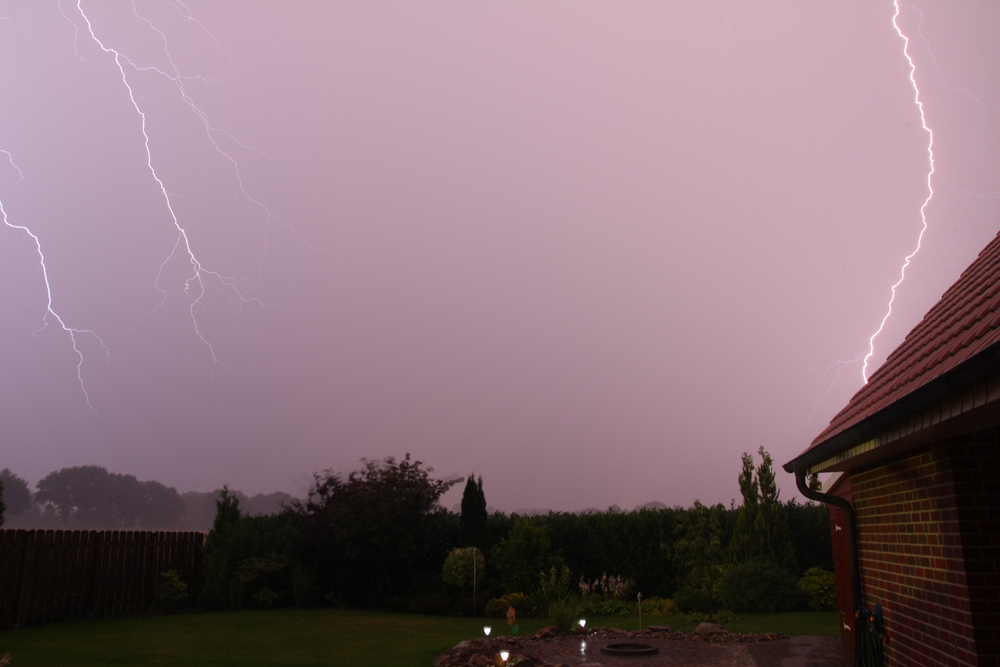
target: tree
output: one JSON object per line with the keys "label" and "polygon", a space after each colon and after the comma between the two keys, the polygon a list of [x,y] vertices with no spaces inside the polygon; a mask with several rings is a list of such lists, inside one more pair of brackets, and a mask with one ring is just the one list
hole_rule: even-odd
{"label": "tree", "polygon": [[460,528],[462,543],[467,546],[477,547],[481,549],[485,547],[488,515],[487,506],[482,484],[482,477],[480,476],[477,483],[474,473],[467,479],[461,503],[461,511]]}
{"label": "tree", "polygon": [[448,514],[438,503],[442,494],[460,480],[434,480],[420,461],[413,461],[408,453],[401,462],[390,456],[381,462],[362,459],[363,467],[348,474],[346,478],[330,470],[315,474],[314,485],[305,503],[292,503],[304,522],[304,563],[325,577],[326,590],[353,603],[378,603],[388,597],[404,594],[420,573],[436,573],[448,550],[434,536],[442,525],[441,516]]}
{"label": "tree", "polygon": [[730,544],[730,560],[737,563],[749,560],[759,555],[760,547],[758,536],[756,532],[756,521],[759,511],[758,507],[760,496],[758,481],[755,476],[755,470],[752,456],[744,451],[742,455],[742,463],[743,467],[739,477],[739,486],[744,501],[738,510],[736,522]]}
{"label": "tree", "polygon": [[3,489],[3,501],[6,505],[7,513],[3,516],[14,517],[21,516],[30,509],[33,503],[32,496],[27,481],[13,473],[8,467],[0,471],[0,483]]}
{"label": "tree", "polygon": [[183,502],[176,490],[154,481],[139,482],[134,476],[108,472],[104,467],[91,465],[66,468],[49,474],[37,483],[36,502],[53,507],[61,524],[88,528],[133,529],[141,528],[160,529],[176,527],[184,511]]}
{"label": "tree", "polygon": [[795,550],[789,533],[784,508],[780,502],[771,457],[761,446],[758,451],[761,463],[754,469],[752,456],[745,452],[742,457],[743,467],[739,480],[744,501],[739,511],[729,550],[731,563],[742,563],[759,559],[769,560],[790,571],[796,568]]}
{"label": "tree", "polygon": [[779,497],[770,455],[761,446],[758,451],[761,461],[757,468],[757,481],[760,492],[760,506],[755,521],[755,531],[759,534],[762,545],[762,556],[771,560],[787,570],[794,570],[796,565],[795,551],[791,541],[785,516]]}
{"label": "tree", "polygon": [[4,525],[3,524],[6,511],[6,506],[3,499],[3,493],[4,489],[2,480],[0,480],[0,526]]}

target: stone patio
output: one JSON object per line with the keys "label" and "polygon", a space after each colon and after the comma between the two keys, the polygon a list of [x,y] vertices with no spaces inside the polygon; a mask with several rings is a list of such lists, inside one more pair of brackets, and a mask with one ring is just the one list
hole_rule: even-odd
{"label": "stone patio", "polygon": [[[831,637],[805,636],[788,638],[780,635],[753,635],[729,634],[706,636],[675,632],[625,632],[617,630],[603,630],[584,636],[563,635],[554,637],[476,639],[464,642],[436,661],[437,667],[489,667],[500,650],[510,650],[509,667],[707,667],[845,667],[850,664],[844,655],[839,640]],[[639,642],[659,648],[659,654],[648,656],[611,656],[603,654],[600,649],[604,645],[622,641]]]}

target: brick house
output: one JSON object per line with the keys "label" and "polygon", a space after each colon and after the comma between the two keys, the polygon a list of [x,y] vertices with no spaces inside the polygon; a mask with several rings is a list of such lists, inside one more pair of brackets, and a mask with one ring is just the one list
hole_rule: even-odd
{"label": "brick house", "polygon": [[[795,475],[802,494],[830,503],[842,638],[853,645],[855,638],[855,609],[881,604],[890,641],[885,650],[886,664],[903,665],[1000,667],[1000,237],[999,233],[806,451],[782,467]],[[834,471],[825,493],[806,492],[805,475]]]}

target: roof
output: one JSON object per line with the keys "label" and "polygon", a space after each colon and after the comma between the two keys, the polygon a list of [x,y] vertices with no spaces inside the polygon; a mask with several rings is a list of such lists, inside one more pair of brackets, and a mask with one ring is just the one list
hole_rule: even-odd
{"label": "roof", "polygon": [[[946,292],[843,409],[836,415],[805,452],[784,467],[789,470],[809,453],[822,446],[825,451],[822,457],[835,453],[830,445],[836,440],[845,449],[859,441],[860,431],[871,430],[873,417],[887,416],[907,398],[919,394],[940,398],[942,388],[931,386],[962,371],[974,357],[979,357],[989,350],[991,360],[1000,349],[1000,233],[981,252],[978,257]],[[880,425],[886,424],[886,419],[874,419]]]}

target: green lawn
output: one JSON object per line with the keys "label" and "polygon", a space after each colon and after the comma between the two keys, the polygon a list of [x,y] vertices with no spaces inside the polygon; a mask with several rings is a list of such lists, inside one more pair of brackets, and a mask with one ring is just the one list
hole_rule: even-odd
{"label": "green lawn", "polygon": [[[11,667],[44,666],[151,665],[224,667],[326,665],[397,667],[430,667],[434,658],[464,639],[481,636],[484,620],[336,610],[286,610],[203,613],[174,616],[136,617],[62,623],[47,626],[0,632],[0,655],[9,651],[13,658]],[[735,632],[783,632],[787,634],[838,634],[836,612],[746,616],[726,628]],[[616,626],[625,629],[638,629],[638,618],[588,619],[588,627]],[[667,624],[687,632],[695,626],[679,617],[644,617],[643,624]],[[520,621],[520,635],[529,634],[548,624],[543,619],[527,619]],[[490,619],[495,632],[505,633],[508,627],[503,619]]]}

